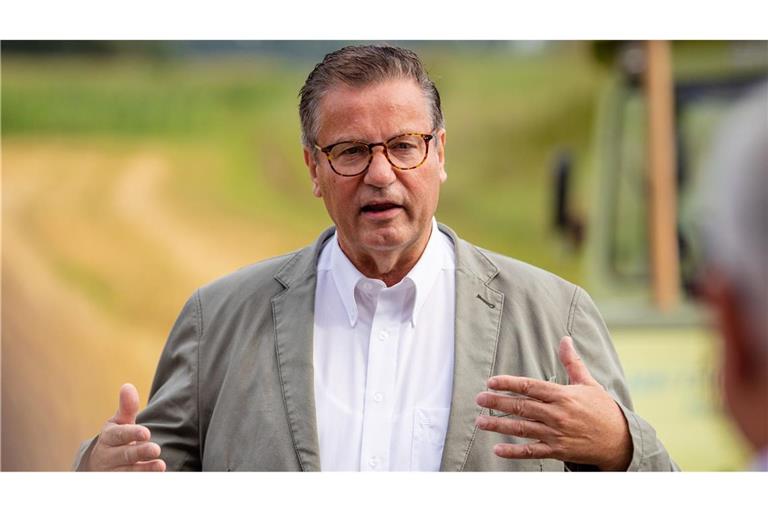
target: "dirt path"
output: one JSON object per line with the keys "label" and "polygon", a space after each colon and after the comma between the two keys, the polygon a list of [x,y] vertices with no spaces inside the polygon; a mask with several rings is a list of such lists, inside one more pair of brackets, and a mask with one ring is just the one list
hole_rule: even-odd
{"label": "dirt path", "polygon": [[185,298],[199,285],[254,260],[273,254],[281,244],[278,236],[239,221],[224,220],[215,232],[205,231],[172,208],[164,191],[175,164],[162,154],[140,150],[119,152],[51,143],[3,142],[2,346],[2,469],[7,470],[67,470],[80,441],[95,432],[116,407],[117,390],[123,381],[135,382],[145,402],[157,359],[167,332]]}

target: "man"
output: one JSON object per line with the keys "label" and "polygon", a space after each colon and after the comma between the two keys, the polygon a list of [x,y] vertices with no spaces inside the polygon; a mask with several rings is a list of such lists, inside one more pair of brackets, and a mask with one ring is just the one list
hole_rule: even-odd
{"label": "man", "polygon": [[198,290],[185,306],[170,335],[160,361],[147,408],[137,418],[138,396],[130,384],[121,389],[119,410],[93,441],[83,447],[77,466],[83,469],[166,470],[560,470],[564,469],[667,470],[676,468],[650,427],[633,412],[620,366],[604,324],[590,299],[581,289],[541,270],[472,246],[434,220],[441,185],[445,180],[445,130],[438,91],[413,52],[393,47],[364,46],[343,48],[326,56],[312,71],[302,89],[300,105],[304,154],[315,196],[322,198],[335,227],[322,234],[313,246],[248,267]]}
{"label": "man", "polygon": [[721,374],[723,393],[728,410],[756,455],[753,469],[768,471],[768,332],[766,320],[768,309],[768,144],[768,84],[763,84],[737,104],[718,136],[706,176],[701,218],[707,220],[704,225],[706,270],[701,277],[703,290],[716,315],[723,340],[721,364]]}

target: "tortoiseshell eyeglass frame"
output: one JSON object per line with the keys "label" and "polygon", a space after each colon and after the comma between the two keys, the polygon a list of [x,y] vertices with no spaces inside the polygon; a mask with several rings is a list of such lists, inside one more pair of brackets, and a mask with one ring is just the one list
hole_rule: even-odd
{"label": "tortoiseshell eyeglass frame", "polygon": [[[348,177],[354,177],[366,173],[373,158],[373,148],[377,146],[382,146],[385,157],[395,170],[402,171],[413,170],[424,164],[429,154],[429,143],[435,137],[434,134],[428,134],[413,132],[399,134],[383,142],[369,143],[362,141],[353,140],[347,141],[341,141],[324,147],[314,144],[314,147],[325,154],[333,172],[341,176]],[[398,138],[411,135],[415,136],[419,136],[424,140],[426,147],[425,153],[423,159],[416,165],[409,167],[400,167],[393,163],[388,153],[387,147],[388,143]],[[334,168],[332,158],[330,153],[334,147],[340,144],[348,144],[351,143],[360,144],[368,147],[368,162],[362,170],[353,174],[342,174]]]}

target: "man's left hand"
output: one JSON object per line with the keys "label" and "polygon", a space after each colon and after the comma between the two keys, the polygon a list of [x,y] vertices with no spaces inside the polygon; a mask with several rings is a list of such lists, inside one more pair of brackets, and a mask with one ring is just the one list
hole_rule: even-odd
{"label": "man's left hand", "polygon": [[[479,405],[508,414],[514,417],[478,416],[475,424],[481,429],[537,441],[527,444],[497,444],[494,448],[495,454],[501,457],[517,459],[530,459],[551,458],[574,463],[594,465],[603,470],[623,471],[627,469],[632,458],[633,446],[626,420],[618,404],[592,376],[576,352],[571,337],[564,337],[560,342],[559,357],[569,376],[570,385],[563,385],[522,377],[501,375],[492,377],[488,382],[489,392],[481,392],[475,400]],[[511,392],[519,396],[495,393],[491,391]]]}

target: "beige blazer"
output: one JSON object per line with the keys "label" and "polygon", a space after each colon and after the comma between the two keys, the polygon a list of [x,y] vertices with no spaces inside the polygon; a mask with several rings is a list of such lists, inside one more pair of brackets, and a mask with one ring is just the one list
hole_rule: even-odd
{"label": "beige blazer", "polygon": [[[186,303],[170,334],[162,354],[152,386],[148,405],[136,420],[150,429],[169,470],[246,471],[309,471],[321,469],[313,386],[313,323],[317,257],[335,228],[326,230],[312,246],[241,269],[198,290]],[[495,374],[519,375],[566,384],[567,376],[557,357],[559,340],[566,334],[573,336],[575,347],[593,375],[616,399],[627,418],[635,450],[629,470],[677,470],[651,426],[634,413],[621,366],[605,325],[591,299],[582,289],[552,274],[516,260],[480,249],[457,237],[446,225],[438,227],[455,241],[456,277],[455,359],[452,402],[441,465],[442,471],[503,471],[578,470],[591,468],[554,460],[512,460],[495,457],[492,448],[497,442],[521,443],[530,441],[478,430],[474,424],[476,416],[489,412],[475,404],[475,396],[486,388],[486,379]],[[79,468],[96,439],[82,445],[74,465]]]}

